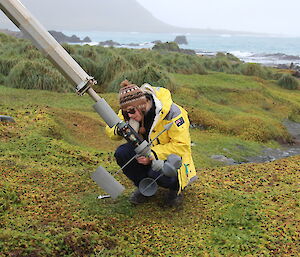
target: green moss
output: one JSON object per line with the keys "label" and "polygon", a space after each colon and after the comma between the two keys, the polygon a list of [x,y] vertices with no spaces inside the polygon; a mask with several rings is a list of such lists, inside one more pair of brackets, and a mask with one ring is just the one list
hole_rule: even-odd
{"label": "green moss", "polygon": [[[101,132],[96,130],[94,124],[102,124],[91,108],[92,101],[87,97],[79,97],[74,94],[63,94],[38,90],[34,91],[0,86],[2,114],[13,116],[17,122],[12,124],[0,124],[0,164],[0,193],[0,206],[5,206],[1,214],[0,231],[0,251],[6,255],[80,256],[91,255],[124,256],[155,256],[164,255],[181,256],[183,252],[188,256],[207,255],[245,256],[250,255],[296,255],[300,250],[296,240],[299,208],[297,193],[298,182],[299,156],[263,164],[247,164],[224,167],[210,161],[211,154],[221,154],[242,161],[245,156],[257,154],[262,146],[258,142],[198,129],[192,129],[191,134],[194,145],[192,149],[197,170],[198,180],[185,190],[185,198],[183,209],[165,209],[160,207],[165,191],[161,191],[142,207],[132,207],[127,200],[134,187],[122,173],[115,177],[127,188],[122,196],[115,200],[110,199],[100,200],[96,198],[100,194],[106,194],[90,179],[90,175],[100,164],[112,173],[118,169],[112,152],[117,145],[112,145]],[[103,95],[115,109],[117,103],[116,94]],[[273,86],[279,89],[283,97],[287,94],[286,90]],[[99,134],[96,139],[92,134]],[[294,95],[289,99],[297,99]],[[105,143],[93,144],[101,141]]]}

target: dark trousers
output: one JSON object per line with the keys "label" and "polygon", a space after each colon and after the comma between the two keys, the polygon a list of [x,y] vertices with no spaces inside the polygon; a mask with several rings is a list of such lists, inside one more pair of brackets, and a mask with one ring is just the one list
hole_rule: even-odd
{"label": "dark trousers", "polygon": [[[155,179],[161,174],[160,172],[151,170],[151,165],[145,165],[139,164],[134,158],[123,170],[124,174],[138,187],[140,181],[145,178],[149,177]],[[115,157],[118,164],[121,167],[126,164],[126,162],[130,159],[136,154],[132,145],[127,143],[118,147],[115,153]],[[162,187],[167,188],[178,191],[179,187],[178,177],[170,177],[163,175],[156,181],[158,185]]]}

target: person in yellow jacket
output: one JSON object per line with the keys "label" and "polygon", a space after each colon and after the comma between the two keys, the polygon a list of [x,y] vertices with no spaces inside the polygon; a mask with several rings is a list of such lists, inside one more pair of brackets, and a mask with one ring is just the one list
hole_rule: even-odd
{"label": "person in yellow jacket", "polygon": [[[155,159],[162,160],[166,160],[170,154],[176,154],[182,158],[182,164],[177,177],[168,177],[164,175],[157,180],[157,184],[162,187],[169,189],[168,193],[165,199],[165,205],[172,206],[181,204],[183,199],[182,190],[197,177],[191,153],[191,141],[189,131],[189,121],[187,113],[184,109],[172,101],[171,94],[168,89],[159,87],[154,87],[146,83],[140,87],[126,80],[121,83],[121,88],[119,94],[120,110],[118,116],[130,124],[143,138],[149,142],[155,138],[164,128],[165,125],[173,121],[173,124],[169,130],[161,134],[153,143],[151,150]],[[138,157],[123,169],[124,174],[138,187],[140,180],[149,177],[155,179],[161,174],[151,169],[151,164],[153,159],[143,156]],[[115,153],[115,157],[118,164],[121,167],[131,158],[136,154],[131,144],[127,143],[118,147]],[[131,203],[136,204],[145,202],[148,198],[140,193],[138,188],[137,188],[129,199]],[[118,140],[122,139],[114,127],[110,128],[106,125],[106,133],[111,139]]]}

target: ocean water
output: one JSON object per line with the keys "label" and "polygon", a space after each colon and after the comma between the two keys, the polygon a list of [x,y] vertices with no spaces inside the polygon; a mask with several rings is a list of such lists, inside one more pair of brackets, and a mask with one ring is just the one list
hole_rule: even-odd
{"label": "ocean water", "polygon": [[[292,62],[295,64],[300,65],[300,37],[259,36],[245,35],[226,35],[228,34],[216,35],[190,34],[185,34],[188,44],[186,45],[180,45],[181,48],[191,49],[195,50],[198,54],[208,55],[212,55],[218,52],[223,52],[230,53],[247,62],[255,62],[267,65],[280,64],[289,64]],[[150,48],[154,46],[153,41],[159,40],[163,42],[169,42],[174,40],[177,34],[171,33],[150,33],[128,32],[114,32],[86,31],[82,32],[78,31],[63,31],[66,35],[70,36],[74,34],[78,36],[82,39],[86,36],[89,36],[93,42],[90,44],[95,45],[102,41],[112,40],[121,44],[120,47],[135,48]],[[130,46],[131,43],[138,44],[137,46]]]}

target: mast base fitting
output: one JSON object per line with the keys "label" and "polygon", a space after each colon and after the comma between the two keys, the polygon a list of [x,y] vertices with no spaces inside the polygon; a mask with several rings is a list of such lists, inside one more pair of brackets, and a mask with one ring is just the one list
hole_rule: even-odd
{"label": "mast base fitting", "polygon": [[87,77],[85,81],[83,81],[78,85],[76,87],[76,91],[78,95],[83,96],[90,87],[97,84],[97,81],[92,77]]}

